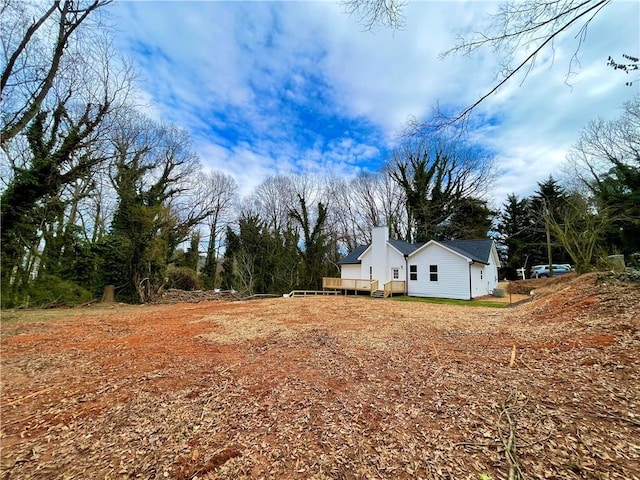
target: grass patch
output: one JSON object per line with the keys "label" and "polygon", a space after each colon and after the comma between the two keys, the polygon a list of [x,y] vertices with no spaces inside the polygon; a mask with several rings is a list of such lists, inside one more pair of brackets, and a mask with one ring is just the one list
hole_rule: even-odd
{"label": "grass patch", "polygon": [[418,302],[436,304],[458,305],[472,307],[480,307],[503,308],[508,306],[509,302],[501,302],[477,300],[465,300],[441,298],[434,298],[403,296],[396,297],[390,297],[392,300],[410,302]]}

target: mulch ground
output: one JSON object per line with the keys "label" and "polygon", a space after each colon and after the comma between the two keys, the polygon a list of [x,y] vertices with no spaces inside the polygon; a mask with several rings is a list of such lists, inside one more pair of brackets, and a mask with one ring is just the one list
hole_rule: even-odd
{"label": "mulch ground", "polygon": [[636,282],[598,281],[595,274],[536,284],[535,300],[510,308],[469,307],[348,297],[286,298],[248,301],[146,306],[96,306],[78,309],[4,312],[1,335],[1,408],[0,459],[3,478],[118,478],[239,479],[243,478],[342,479],[476,479],[482,478],[640,479],[640,285]]}

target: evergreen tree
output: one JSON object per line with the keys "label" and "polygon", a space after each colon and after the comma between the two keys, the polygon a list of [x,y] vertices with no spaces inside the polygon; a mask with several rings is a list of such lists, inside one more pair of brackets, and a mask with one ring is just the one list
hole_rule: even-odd
{"label": "evergreen tree", "polygon": [[179,266],[181,266],[189,268],[196,272],[198,271],[199,255],[199,250],[200,240],[201,236],[199,231],[194,231],[191,235],[190,241],[190,245],[185,253],[184,253],[182,261]]}
{"label": "evergreen tree", "polygon": [[303,235],[303,245],[298,247],[298,251],[302,262],[300,279],[301,287],[307,289],[314,289],[319,290],[322,286],[322,276],[328,250],[327,236],[324,230],[327,217],[327,207],[321,202],[318,203],[317,213],[315,221],[312,223],[305,198],[298,194],[299,208],[290,210],[291,217],[297,221],[302,229]]}
{"label": "evergreen tree", "polygon": [[497,213],[489,208],[486,201],[470,197],[468,198],[462,198],[452,206],[453,212],[448,222],[439,229],[441,233],[437,236],[445,239],[480,239],[487,238],[488,234],[492,227],[494,218]]}
{"label": "evergreen tree", "polygon": [[612,168],[599,182],[595,191],[600,211],[607,211],[613,220],[604,237],[604,243],[609,253],[621,253],[627,256],[640,252],[640,154],[637,161],[637,166],[620,164]]}
{"label": "evergreen tree", "polygon": [[568,196],[565,189],[550,175],[544,182],[538,182],[538,189],[530,199],[531,215],[534,220],[529,241],[531,254],[530,259],[531,264],[568,263],[572,260],[564,248],[552,238],[549,223],[549,219],[561,219],[564,215]]}
{"label": "evergreen tree", "polygon": [[237,233],[231,227],[227,227],[226,246],[221,277],[223,289],[232,289],[240,291],[246,294],[263,293],[269,293],[278,294],[287,293],[296,288],[300,289],[303,265],[299,251],[300,238],[296,230],[289,226],[282,232],[274,229],[269,229],[266,222],[256,215],[249,214],[245,212],[239,220]]}
{"label": "evergreen tree", "polygon": [[[394,154],[393,162],[388,168],[389,175],[398,185],[404,193],[407,225],[407,235],[404,240],[416,242],[425,242],[432,239],[444,240],[451,229],[458,230],[454,223],[464,218],[462,214],[456,216],[457,208],[474,210],[474,217],[478,212],[479,200],[494,177],[493,158],[485,152],[475,146],[458,143],[438,137],[432,137],[408,143]],[[460,225],[460,230],[470,225]]]}
{"label": "evergreen tree", "polygon": [[530,200],[526,198],[520,199],[513,193],[507,196],[507,201],[503,205],[502,211],[499,216],[498,231],[500,238],[500,242],[506,249],[506,258],[502,260],[506,270],[507,277],[511,279],[517,279],[517,269],[532,265],[529,260],[530,248],[531,229],[533,224],[532,213],[530,206]]}
{"label": "evergreen tree", "polygon": [[221,288],[225,290],[230,290],[235,289],[236,285],[234,271],[234,263],[236,255],[240,252],[241,247],[240,240],[240,236],[229,226],[227,226],[226,233],[226,240],[225,253],[223,261],[223,266],[221,276]]}
{"label": "evergreen tree", "polygon": [[272,293],[275,254],[272,252],[273,240],[264,222],[256,215],[244,213],[239,220],[239,230],[238,235],[228,227],[227,234],[227,247],[225,253],[223,281],[223,288],[237,290],[249,295],[257,293]]}

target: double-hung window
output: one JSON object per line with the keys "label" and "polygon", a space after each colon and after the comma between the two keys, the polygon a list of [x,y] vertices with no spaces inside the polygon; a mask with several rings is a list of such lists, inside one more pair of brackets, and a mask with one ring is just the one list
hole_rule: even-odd
{"label": "double-hung window", "polygon": [[438,280],[438,266],[436,265],[430,265],[429,267],[430,277],[430,281],[435,282],[439,281]]}
{"label": "double-hung window", "polygon": [[415,281],[417,281],[418,277],[417,269],[417,265],[410,265],[409,268],[410,276],[410,280]]}

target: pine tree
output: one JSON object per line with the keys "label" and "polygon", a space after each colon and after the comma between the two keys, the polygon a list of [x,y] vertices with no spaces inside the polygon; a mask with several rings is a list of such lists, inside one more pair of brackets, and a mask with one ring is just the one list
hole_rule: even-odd
{"label": "pine tree", "polygon": [[530,200],[531,212],[534,222],[530,238],[531,264],[568,263],[572,260],[563,247],[552,239],[547,217],[557,219],[563,218],[568,196],[565,189],[550,175],[544,182],[538,182],[538,189]]}
{"label": "pine tree", "polygon": [[526,198],[520,199],[513,193],[508,195],[506,203],[504,203],[499,217],[499,221],[497,229],[500,236],[500,244],[506,248],[506,257],[503,262],[506,269],[507,277],[511,279],[517,279],[517,269],[530,265],[529,257],[531,230],[533,225],[532,212],[530,206],[530,200]]}

